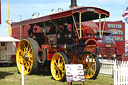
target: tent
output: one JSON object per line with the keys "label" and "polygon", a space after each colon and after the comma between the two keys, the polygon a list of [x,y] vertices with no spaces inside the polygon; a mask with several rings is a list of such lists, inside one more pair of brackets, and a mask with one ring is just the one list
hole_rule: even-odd
{"label": "tent", "polygon": [[12,57],[16,55],[16,43],[14,42],[18,42],[21,41],[12,37],[0,37],[0,63],[6,63],[14,61],[13,60],[13,58]]}

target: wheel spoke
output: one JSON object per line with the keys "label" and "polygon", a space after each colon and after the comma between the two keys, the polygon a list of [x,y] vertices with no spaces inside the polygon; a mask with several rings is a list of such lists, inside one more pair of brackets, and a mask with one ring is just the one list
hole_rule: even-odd
{"label": "wheel spoke", "polygon": [[59,55],[58,58],[58,64],[60,64],[60,60],[61,60]]}
{"label": "wheel spoke", "polygon": [[89,58],[87,58],[87,62],[89,62]]}
{"label": "wheel spoke", "polygon": [[95,65],[95,62],[92,62],[92,65]]}
{"label": "wheel spoke", "polygon": [[56,74],[56,70],[54,68],[53,72]]}
{"label": "wheel spoke", "polygon": [[25,43],[22,43],[23,48],[27,49],[26,48]]}
{"label": "wheel spoke", "polygon": [[93,69],[89,69],[92,71],[90,72],[94,74],[95,72]]}
{"label": "wheel spoke", "polygon": [[86,75],[89,75],[89,69],[86,70]]}
{"label": "wheel spoke", "polygon": [[60,68],[60,70],[62,73],[63,75],[65,72],[64,66]]}
{"label": "wheel spoke", "polygon": [[28,49],[28,53],[32,54],[32,47]]}
{"label": "wheel spoke", "polygon": [[19,49],[19,52],[23,53],[25,52],[21,49]]}
{"label": "wheel spoke", "polygon": [[30,68],[31,66],[31,62],[28,61],[27,64]]}
{"label": "wheel spoke", "polygon": [[29,73],[31,65],[30,67],[27,62],[25,65],[25,69],[26,73]]}
{"label": "wheel spoke", "polygon": [[29,43],[28,45],[27,43],[27,51],[28,53],[32,53],[32,48]]}
{"label": "wheel spoke", "polygon": [[56,62],[54,62],[54,65],[58,65],[58,63]]}
{"label": "wheel spoke", "polygon": [[97,68],[93,65],[92,64],[92,68],[96,69]]}
{"label": "wheel spoke", "polygon": [[60,77],[60,71],[58,69],[58,74],[57,75],[59,79]]}
{"label": "wheel spoke", "polygon": [[30,72],[31,67],[30,64],[27,63],[27,72]]}
{"label": "wheel spoke", "polygon": [[25,59],[21,58],[18,60],[20,64],[23,64],[25,62],[23,60]]}

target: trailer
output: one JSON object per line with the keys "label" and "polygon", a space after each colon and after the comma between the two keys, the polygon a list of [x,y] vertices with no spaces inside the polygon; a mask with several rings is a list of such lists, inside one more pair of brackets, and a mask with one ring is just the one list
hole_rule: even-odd
{"label": "trailer", "polygon": [[0,63],[10,63],[15,62],[16,49],[16,45],[15,42],[19,42],[19,40],[17,39],[12,38],[14,37],[0,37]]}

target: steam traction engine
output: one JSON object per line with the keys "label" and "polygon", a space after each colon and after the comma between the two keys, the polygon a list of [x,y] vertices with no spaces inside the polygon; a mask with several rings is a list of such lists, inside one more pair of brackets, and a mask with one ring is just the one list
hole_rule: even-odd
{"label": "steam traction engine", "polygon": [[83,64],[84,68],[85,76],[87,78],[94,79],[96,78],[98,74],[100,69],[100,65],[97,56],[93,52],[85,51],[84,50],[87,44],[88,45],[93,45],[97,42],[95,40],[102,39],[99,37],[95,37],[96,33],[100,34],[101,29],[100,31],[101,26],[99,22],[99,32],[96,31],[98,30],[90,29],[86,27],[83,28],[81,24],[82,22],[92,20],[99,19],[100,22],[101,18],[108,17],[109,17],[109,12],[105,10],[99,8],[93,7],[79,7],[65,11],[60,12],[44,16],[32,19],[30,19],[18,22],[12,23],[12,29],[21,27],[23,31],[24,30],[27,29],[27,35],[28,37],[21,40],[18,45],[16,54],[16,58],[17,66],[20,72],[21,72],[21,65],[24,65],[24,74],[26,75],[37,72],[40,66],[40,64],[45,65],[46,62],[50,62],[50,67],[51,73],[54,79],[56,80],[60,80],[64,81],[65,79],[65,66],[63,65],[70,63],[79,63]]}

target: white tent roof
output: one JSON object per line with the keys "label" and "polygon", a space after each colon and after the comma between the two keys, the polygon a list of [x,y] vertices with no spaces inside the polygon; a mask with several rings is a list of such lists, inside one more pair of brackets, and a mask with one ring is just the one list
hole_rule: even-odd
{"label": "white tent roof", "polygon": [[12,37],[0,37],[0,42],[17,42],[21,40],[17,39],[16,39]]}

